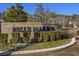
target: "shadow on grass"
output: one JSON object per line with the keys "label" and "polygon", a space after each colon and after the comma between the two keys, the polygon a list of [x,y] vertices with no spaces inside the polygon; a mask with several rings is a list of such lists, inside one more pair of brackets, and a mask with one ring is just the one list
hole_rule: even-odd
{"label": "shadow on grass", "polygon": [[27,44],[20,46],[16,47],[16,49],[13,48],[13,49],[8,50],[1,53],[0,52],[0,56],[10,56],[11,54],[12,53],[23,49],[24,48],[31,46],[32,45]]}

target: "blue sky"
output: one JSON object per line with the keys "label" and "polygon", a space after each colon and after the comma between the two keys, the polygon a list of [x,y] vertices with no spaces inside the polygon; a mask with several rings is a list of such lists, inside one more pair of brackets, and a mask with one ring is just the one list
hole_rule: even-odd
{"label": "blue sky", "polygon": [[[79,14],[79,3],[43,3],[43,7],[46,9],[49,9],[51,11],[49,12],[55,11],[56,13],[66,15]],[[25,11],[30,14],[36,13],[35,12],[37,7],[36,4],[32,3],[24,3],[22,4],[24,8],[24,12]],[[0,3],[0,13],[4,12],[5,10],[11,6],[15,5],[15,3]]]}

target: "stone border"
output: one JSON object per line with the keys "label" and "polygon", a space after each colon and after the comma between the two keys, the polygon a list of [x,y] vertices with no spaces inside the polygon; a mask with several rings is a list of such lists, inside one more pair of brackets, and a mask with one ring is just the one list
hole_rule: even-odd
{"label": "stone border", "polygon": [[13,52],[12,55],[23,54],[36,53],[41,52],[52,51],[59,50],[65,48],[66,48],[75,44],[76,42],[76,40],[74,36],[71,40],[71,42],[67,44],[60,46],[52,48],[41,49],[33,50],[29,50],[21,51]]}

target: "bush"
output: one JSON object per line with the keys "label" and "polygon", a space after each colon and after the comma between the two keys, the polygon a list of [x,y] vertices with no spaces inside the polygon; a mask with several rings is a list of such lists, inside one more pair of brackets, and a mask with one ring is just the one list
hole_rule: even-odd
{"label": "bush", "polygon": [[55,34],[56,37],[55,40],[60,40],[61,38],[61,32],[59,31],[58,30]]}
{"label": "bush", "polygon": [[34,33],[34,39],[37,39],[37,42],[40,36],[40,33]]}
{"label": "bush", "polygon": [[52,31],[54,32],[50,32],[52,33],[51,36],[52,36],[51,41],[61,40],[64,39],[68,39],[69,37],[69,33],[66,31]]}
{"label": "bush", "polygon": [[19,37],[19,40],[18,38],[17,43],[24,43],[23,38],[24,37]]}
{"label": "bush", "polygon": [[51,35],[48,35],[48,42],[52,41],[51,40]]}
{"label": "bush", "polygon": [[12,43],[17,43],[17,41],[18,41],[20,37],[20,33],[16,32],[13,32],[12,35]]}
{"label": "bush", "polygon": [[43,34],[41,34],[41,42],[45,41],[44,40]]}
{"label": "bush", "polygon": [[7,43],[8,38],[8,34],[7,34],[3,33],[5,34],[0,34],[0,43],[4,43],[2,44]]}
{"label": "bush", "polygon": [[51,38],[52,36],[51,41],[56,41],[58,38],[57,34],[58,36],[57,32],[58,33],[57,31],[53,31],[52,33],[51,31]]}
{"label": "bush", "polygon": [[26,43],[30,41],[29,38],[30,40],[30,33],[23,33],[23,42]]}
{"label": "bush", "polygon": [[[31,41],[31,43],[38,43],[43,42],[47,42],[50,41],[48,42],[54,41],[66,39],[70,38],[69,37],[69,33],[66,31],[49,31],[47,32],[42,32],[34,33],[34,37]],[[21,36],[20,38],[20,33],[13,33],[12,35],[13,39],[12,37],[12,43],[26,43],[30,41],[30,33],[24,33],[22,38]]]}
{"label": "bush", "polygon": [[38,32],[39,33],[34,33],[34,38],[30,41],[33,43],[37,43],[41,42],[40,37],[40,33]]}
{"label": "bush", "polygon": [[56,41],[56,35],[57,34],[53,33],[51,35],[51,41]]}
{"label": "bush", "polygon": [[68,39],[70,36],[68,32],[66,31],[62,32],[61,33],[61,39]]}
{"label": "bush", "polygon": [[[68,32],[64,31],[52,31],[48,32],[44,32],[40,33],[41,37],[40,35],[41,39],[40,38],[41,42],[47,42],[50,41],[48,42],[53,41],[65,39],[68,39],[69,37],[69,36]],[[36,35],[35,34],[35,36],[36,36]]]}
{"label": "bush", "polygon": [[44,42],[42,41],[43,39],[41,32],[39,32],[38,35],[38,43]]}
{"label": "bush", "polygon": [[43,32],[43,39],[44,37],[43,42],[47,42],[48,40],[48,32]]}
{"label": "bush", "polygon": [[32,43],[38,43],[43,42],[47,42],[50,41],[48,42],[54,41],[66,39],[70,38],[69,37],[69,33],[66,31],[50,31],[46,32],[34,33],[34,39],[32,39]]}

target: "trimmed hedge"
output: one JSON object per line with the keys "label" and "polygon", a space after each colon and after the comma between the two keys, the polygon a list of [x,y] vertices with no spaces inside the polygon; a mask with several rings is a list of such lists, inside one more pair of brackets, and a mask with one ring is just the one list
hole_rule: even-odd
{"label": "trimmed hedge", "polygon": [[38,34],[36,31],[34,34],[34,37],[31,41],[31,43],[37,43],[41,42],[41,39],[39,31]]}
{"label": "trimmed hedge", "polygon": [[43,38],[44,36],[43,42],[47,42],[48,40],[48,33],[46,32],[41,33],[43,34]]}
{"label": "trimmed hedge", "polygon": [[24,43],[23,38],[24,37],[19,37],[17,41],[17,43]]}
{"label": "trimmed hedge", "polygon": [[44,32],[34,33],[34,39],[32,39],[32,43],[36,43],[45,42],[55,41],[59,40],[68,39],[69,37],[69,33],[66,31],[51,31],[45,32],[47,31]]}
{"label": "trimmed hedge", "polygon": [[54,33],[56,37],[57,40],[66,39],[70,38],[69,37],[69,33],[66,31],[55,31],[55,33]]}
{"label": "trimmed hedge", "polygon": [[0,43],[3,44],[7,43],[8,38],[8,34],[2,33],[4,34],[0,34]]}
{"label": "trimmed hedge", "polygon": [[[70,35],[69,34],[67,31],[47,31],[49,32],[46,31],[44,32],[42,32],[34,33],[34,37],[35,38],[31,39],[31,43],[37,43],[46,42],[55,41],[59,40],[68,39]],[[18,32],[12,34],[12,36],[13,37],[12,40],[13,40],[12,43],[28,43],[30,40],[30,33],[24,33],[22,38],[21,36],[20,38],[20,33],[16,33]]]}
{"label": "trimmed hedge", "polygon": [[18,32],[13,32],[12,34],[12,38],[11,42],[14,43],[27,43],[29,41],[30,37],[30,33],[23,33],[23,37],[20,37],[20,33]]}
{"label": "trimmed hedge", "polygon": [[17,43],[20,37],[20,33],[18,32],[13,32],[12,35],[12,43]]}
{"label": "trimmed hedge", "polygon": [[51,40],[51,36],[49,34],[48,36],[48,42],[52,41]]}
{"label": "trimmed hedge", "polygon": [[29,42],[30,38],[30,33],[23,33],[23,42],[25,43]]}
{"label": "trimmed hedge", "polygon": [[43,32],[41,33],[42,37],[42,41],[44,42],[53,41],[65,39],[68,39],[69,37],[69,33],[66,31],[52,31],[48,32]]}

